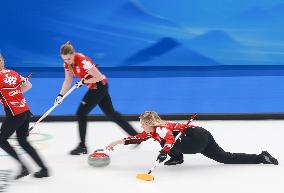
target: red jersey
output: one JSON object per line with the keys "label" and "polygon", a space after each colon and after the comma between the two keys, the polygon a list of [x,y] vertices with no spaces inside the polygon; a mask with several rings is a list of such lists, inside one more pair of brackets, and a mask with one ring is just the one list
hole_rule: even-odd
{"label": "red jersey", "polygon": [[152,138],[160,143],[162,143],[163,140],[164,142],[163,151],[167,152],[168,154],[170,151],[170,150],[175,143],[175,138],[173,134],[173,132],[182,132],[187,128],[194,128],[197,126],[192,125],[176,123],[172,122],[168,122],[165,126],[161,126],[155,127],[154,132],[148,133],[145,132],[145,131],[134,136],[129,136],[131,137],[124,138],[125,142],[125,145],[132,144],[138,144],[151,138]]}
{"label": "red jersey", "polygon": [[8,107],[13,116],[20,114],[29,110],[29,108],[23,95],[21,91],[21,87],[22,77],[16,72],[12,70],[7,69],[3,69],[0,73],[0,85],[1,101],[5,111],[7,109],[4,107]]}
{"label": "red jersey", "polygon": [[[68,71],[72,70],[72,74],[76,77],[80,78],[84,78],[87,73],[92,67],[96,67],[97,69],[97,65],[90,59],[84,55],[80,53],[75,53],[74,59],[74,63],[73,65],[69,65],[66,63],[64,63],[64,68],[67,72]],[[86,84],[89,89],[96,89],[97,87],[95,83],[89,83],[91,84]],[[107,80],[105,76],[104,75],[104,79],[102,81],[103,85],[107,83]],[[87,79],[92,78],[92,76],[91,75],[86,78]]]}

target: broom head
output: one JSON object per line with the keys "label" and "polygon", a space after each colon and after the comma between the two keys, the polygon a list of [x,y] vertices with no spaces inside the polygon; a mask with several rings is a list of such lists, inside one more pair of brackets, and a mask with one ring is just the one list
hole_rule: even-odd
{"label": "broom head", "polygon": [[154,176],[150,174],[140,173],[142,174],[137,174],[136,177],[138,179],[146,181],[153,181],[154,180]]}

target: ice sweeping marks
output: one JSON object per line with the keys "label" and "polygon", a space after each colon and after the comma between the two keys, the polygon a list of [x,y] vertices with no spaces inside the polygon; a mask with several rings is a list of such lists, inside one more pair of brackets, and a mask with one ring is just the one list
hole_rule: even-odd
{"label": "ice sweeping marks", "polygon": [[9,170],[0,170],[0,193],[5,192],[7,190],[11,177],[11,172],[13,171]]}

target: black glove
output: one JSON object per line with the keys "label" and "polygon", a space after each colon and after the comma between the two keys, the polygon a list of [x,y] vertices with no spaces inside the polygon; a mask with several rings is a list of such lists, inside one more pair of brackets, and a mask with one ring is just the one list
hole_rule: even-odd
{"label": "black glove", "polygon": [[165,151],[161,150],[160,153],[157,158],[157,162],[158,160],[159,162],[160,163],[166,160],[167,156],[167,153]]}

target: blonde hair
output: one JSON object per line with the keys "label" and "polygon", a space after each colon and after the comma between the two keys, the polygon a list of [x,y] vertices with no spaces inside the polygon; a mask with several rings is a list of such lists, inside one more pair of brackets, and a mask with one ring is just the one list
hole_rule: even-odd
{"label": "blonde hair", "polygon": [[1,70],[3,70],[4,66],[4,58],[1,52],[0,53],[0,57],[1,65],[3,65],[3,69],[1,66],[0,69]]}
{"label": "blonde hair", "polygon": [[140,120],[149,126],[161,126],[166,125],[167,122],[161,119],[159,115],[156,112],[152,111],[146,111],[139,116]]}
{"label": "blonde hair", "polygon": [[75,53],[75,50],[73,46],[70,41],[67,41],[65,44],[61,45],[60,50],[60,54],[62,55],[66,55]]}

